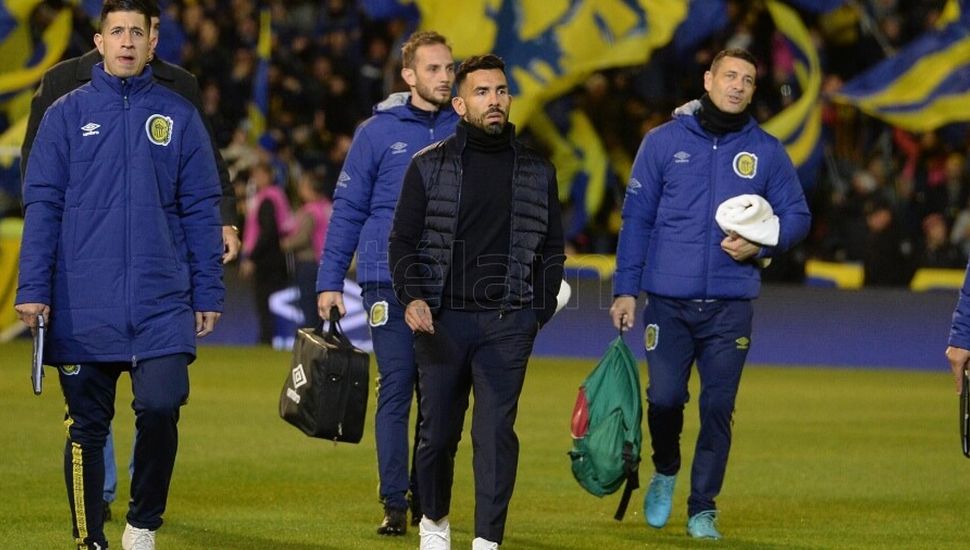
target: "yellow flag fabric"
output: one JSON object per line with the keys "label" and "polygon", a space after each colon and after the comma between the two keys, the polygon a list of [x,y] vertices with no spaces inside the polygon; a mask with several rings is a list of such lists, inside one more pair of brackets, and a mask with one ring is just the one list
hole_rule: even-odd
{"label": "yellow flag fabric", "polygon": [[455,58],[460,59],[479,54],[494,53],[505,59],[513,99],[511,121],[523,127],[546,101],[561,95],[595,71],[611,67],[640,64],[648,60],[653,50],[668,43],[687,14],[687,0],[546,0],[541,2],[526,0],[414,0],[421,15],[421,28],[428,30],[436,30],[446,35],[452,43]]}
{"label": "yellow flag fabric", "polygon": [[[5,94],[32,87],[40,80],[47,69],[60,60],[67,46],[71,31],[72,17],[70,9],[65,8],[60,11],[42,34],[44,53],[43,58],[37,63],[31,66],[25,66],[33,53],[26,25],[21,22],[0,45],[0,94]],[[7,2],[8,6],[12,4],[37,4],[32,0],[25,0],[21,2]]]}
{"label": "yellow flag fabric", "polygon": [[796,166],[801,166],[807,162],[817,148],[821,134],[821,107],[818,101],[822,82],[822,72],[818,54],[807,29],[797,12],[783,3],[776,0],[769,0],[766,5],[774,21],[776,27],[788,40],[796,52],[796,80],[802,92],[797,100],[764,124],[763,128],[785,144],[787,152]]}

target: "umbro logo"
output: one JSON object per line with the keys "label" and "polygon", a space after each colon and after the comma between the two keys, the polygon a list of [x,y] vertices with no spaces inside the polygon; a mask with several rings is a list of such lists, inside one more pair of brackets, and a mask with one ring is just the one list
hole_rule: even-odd
{"label": "umbro logo", "polygon": [[642,187],[642,184],[635,178],[631,178],[627,185],[627,194],[637,194]]}
{"label": "umbro logo", "polygon": [[338,187],[346,187],[351,178],[350,178],[349,174],[345,171],[341,171],[338,177],[336,185]]}
{"label": "umbro logo", "polygon": [[101,127],[99,126],[101,125],[91,122],[81,127],[82,132],[83,130],[82,136],[85,137],[93,135],[97,135],[100,133],[96,130]]}
{"label": "umbro logo", "polygon": [[690,154],[684,151],[678,151],[674,156],[674,163],[685,163],[689,162]]}
{"label": "umbro logo", "polygon": [[400,141],[393,144],[389,147],[394,155],[398,154],[406,153],[408,144]]}

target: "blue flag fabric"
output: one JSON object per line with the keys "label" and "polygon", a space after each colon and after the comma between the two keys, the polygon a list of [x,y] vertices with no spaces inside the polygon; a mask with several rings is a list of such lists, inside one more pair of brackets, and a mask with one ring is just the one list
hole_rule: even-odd
{"label": "blue flag fabric", "polygon": [[837,102],[853,105],[872,116],[911,131],[929,131],[949,123],[970,120],[970,11],[967,0],[951,4],[958,7],[955,17],[942,29],[929,32],[912,41],[896,54],[886,59],[845,84],[832,99]]}

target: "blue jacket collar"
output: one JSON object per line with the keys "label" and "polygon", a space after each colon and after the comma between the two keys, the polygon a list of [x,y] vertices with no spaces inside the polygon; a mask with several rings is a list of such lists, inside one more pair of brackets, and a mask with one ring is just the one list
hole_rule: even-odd
{"label": "blue jacket collar", "polygon": [[410,92],[397,92],[391,94],[384,100],[373,107],[373,115],[379,115],[384,114],[391,115],[401,120],[407,120],[425,123],[429,122],[433,123],[443,117],[447,117],[454,116],[454,111],[450,104],[443,106],[436,112],[427,112],[427,115],[422,116],[414,112],[410,106]]}
{"label": "blue jacket collar", "polygon": [[126,95],[131,96],[143,93],[149,89],[153,81],[152,68],[147,64],[141,74],[126,79],[122,79],[111,75],[105,72],[103,62],[100,62],[93,66],[91,73],[91,79],[93,84],[96,89],[106,91],[110,90],[121,95]]}

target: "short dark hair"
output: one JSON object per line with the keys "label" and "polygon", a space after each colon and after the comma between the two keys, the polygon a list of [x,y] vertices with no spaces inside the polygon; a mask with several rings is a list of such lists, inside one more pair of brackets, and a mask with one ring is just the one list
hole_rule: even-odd
{"label": "short dark hair", "polygon": [[444,36],[434,31],[421,31],[412,34],[406,42],[404,42],[401,48],[402,60],[402,66],[406,68],[414,68],[415,57],[417,49],[422,46],[441,44],[451,50],[451,47]]}
{"label": "short dark hair", "polygon": [[729,48],[719,52],[714,58],[709,69],[711,73],[715,72],[717,66],[724,57],[731,57],[741,59],[750,63],[757,69],[758,63],[754,55],[744,48]]}
{"label": "short dark hair", "polygon": [[120,11],[128,11],[143,14],[146,18],[146,23],[151,27],[151,17],[160,17],[160,10],[157,1],[153,0],[105,0],[102,7],[100,23],[102,28],[108,14]]}
{"label": "short dark hair", "polygon": [[469,73],[480,70],[490,70],[494,69],[501,70],[504,74],[505,68],[505,63],[499,56],[492,54],[486,54],[484,55],[473,56],[464,60],[459,66],[456,73],[455,82],[456,89],[460,89],[463,82]]}

